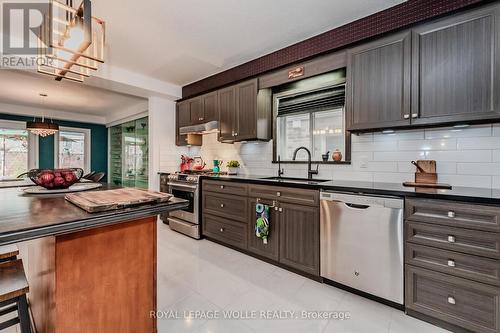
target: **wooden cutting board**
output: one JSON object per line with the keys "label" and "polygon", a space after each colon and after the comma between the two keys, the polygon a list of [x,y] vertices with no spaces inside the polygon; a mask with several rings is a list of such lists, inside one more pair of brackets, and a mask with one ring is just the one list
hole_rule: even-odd
{"label": "wooden cutting board", "polygon": [[452,189],[452,186],[448,184],[442,183],[427,183],[415,182],[411,182],[407,181],[409,182],[403,182],[403,186],[410,187],[423,187],[427,188],[446,189]]}
{"label": "wooden cutting board", "polygon": [[168,201],[174,196],[170,194],[133,188],[119,188],[121,189],[98,191],[92,191],[66,194],[65,199],[90,213],[119,209],[148,203],[159,203]]}

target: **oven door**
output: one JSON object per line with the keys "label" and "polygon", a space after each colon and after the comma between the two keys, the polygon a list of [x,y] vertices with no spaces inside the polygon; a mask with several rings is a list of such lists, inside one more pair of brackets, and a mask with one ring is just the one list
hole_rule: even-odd
{"label": "oven door", "polygon": [[184,199],[189,201],[188,207],[182,210],[173,211],[169,213],[169,216],[178,218],[182,220],[190,222],[194,224],[198,224],[198,186],[195,184],[190,184],[169,182],[168,187],[169,193],[176,197]]}

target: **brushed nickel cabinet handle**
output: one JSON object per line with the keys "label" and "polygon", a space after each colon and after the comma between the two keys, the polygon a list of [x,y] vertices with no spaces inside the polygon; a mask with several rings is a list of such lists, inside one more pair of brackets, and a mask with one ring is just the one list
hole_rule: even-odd
{"label": "brushed nickel cabinet handle", "polygon": [[409,119],[410,117],[410,115],[409,114],[405,114],[403,117],[405,118],[403,119]]}
{"label": "brushed nickel cabinet handle", "polygon": [[448,303],[454,305],[456,304],[456,301],[454,297],[450,296],[449,296],[447,300]]}
{"label": "brushed nickel cabinet handle", "polygon": [[221,208],[224,208],[225,206],[222,202],[220,205]]}
{"label": "brushed nickel cabinet handle", "polygon": [[455,218],[456,214],[454,211],[448,211],[447,216],[450,218]]}
{"label": "brushed nickel cabinet handle", "polygon": [[220,189],[224,189],[226,187],[224,185],[220,185]]}
{"label": "brushed nickel cabinet handle", "polygon": [[410,116],[412,116],[412,118],[418,118],[418,113],[414,113]]}
{"label": "brushed nickel cabinet handle", "polygon": [[281,196],[281,192],[277,192],[276,194],[279,198]]}
{"label": "brushed nickel cabinet handle", "polygon": [[456,241],[456,240],[455,236],[451,235],[448,235],[447,239],[449,243],[455,243]]}
{"label": "brushed nickel cabinet handle", "polygon": [[279,212],[283,212],[283,208],[280,207],[279,210]]}
{"label": "brushed nickel cabinet handle", "polygon": [[220,232],[224,232],[224,228],[220,228]]}
{"label": "brushed nickel cabinet handle", "polygon": [[455,261],[451,259],[450,258],[447,262],[447,265],[450,267],[455,267],[456,265]]}

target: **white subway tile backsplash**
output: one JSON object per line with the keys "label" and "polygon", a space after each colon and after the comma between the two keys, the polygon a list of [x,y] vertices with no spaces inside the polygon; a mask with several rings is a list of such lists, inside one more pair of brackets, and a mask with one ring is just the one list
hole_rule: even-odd
{"label": "white subway tile backsplash", "polygon": [[420,130],[413,130],[409,131],[396,131],[393,133],[388,134],[380,133],[375,133],[373,136],[373,141],[390,141],[407,140],[411,140],[424,139],[424,131]]}
{"label": "white subway tile backsplash", "polygon": [[500,162],[500,150],[494,150],[492,153],[492,161],[495,162]]}
{"label": "white subway tile backsplash", "polygon": [[453,186],[473,187],[490,188],[492,187],[492,176],[487,176],[467,175],[469,176],[461,175],[452,175],[440,174],[438,177],[438,181],[441,183],[447,183]]}
{"label": "white subway tile backsplash", "polygon": [[500,176],[500,163],[457,163],[457,173],[463,175],[483,175]]}
{"label": "white subway tile backsplash", "polygon": [[492,188],[496,189],[500,189],[500,176],[494,176],[492,180]]}
{"label": "white subway tile backsplash", "polygon": [[392,183],[401,183],[407,181],[414,181],[414,173],[381,173],[375,172],[373,175],[373,181],[375,182]]}
{"label": "white subway tile backsplash", "polygon": [[421,152],[414,151],[416,152],[402,152],[395,150],[396,151],[384,152],[376,152],[375,151],[373,160],[376,161],[392,161],[396,162],[401,161],[408,161],[421,159],[425,159],[425,152],[421,151]]}
{"label": "white subway tile backsplash", "polygon": [[[439,175],[439,181],[449,183],[454,186],[493,187],[500,188],[500,124],[496,125],[477,125],[462,129],[446,128],[419,130],[397,131],[393,134],[371,133],[359,135],[352,135],[352,163],[348,165],[319,165],[319,174],[314,178],[359,181],[372,181],[397,183],[414,179],[415,168],[409,161],[423,159],[433,159],[437,161],[437,171]],[[231,159],[239,160],[242,165],[240,172],[253,175],[270,176],[276,175],[278,166],[272,163],[273,142],[222,144],[217,141],[217,134],[204,135],[202,147],[177,147],[165,144],[160,153],[160,167],[162,171],[177,171],[180,161],[180,154],[187,154],[191,156],[202,156],[206,162],[208,167],[212,166],[212,159],[222,159],[224,163]],[[287,177],[307,177],[306,164],[282,164]]]}
{"label": "white subway tile backsplash", "polygon": [[457,146],[457,139],[436,139],[434,140],[405,140],[399,141],[398,147],[400,151],[419,151],[424,150],[422,151],[437,150],[456,150]]}
{"label": "white subway tile backsplash", "polygon": [[457,144],[457,149],[462,150],[488,149],[500,149],[500,135],[495,137],[482,137],[466,138],[462,138],[458,139]]}
{"label": "white subway tile backsplash", "polygon": [[390,161],[392,162],[374,162],[376,161],[367,162],[366,166],[368,167],[364,168],[362,166],[362,162],[356,160],[353,164],[355,170],[360,171],[384,172],[398,172],[398,167],[397,163]]}
{"label": "white subway tile backsplash", "polygon": [[493,136],[500,136],[500,124],[494,124],[493,127]]}
{"label": "white subway tile backsplash", "polygon": [[378,142],[363,142],[353,143],[352,147],[352,151],[354,152],[358,152],[362,151],[364,152],[387,151],[392,151],[397,150],[398,146],[398,141],[382,141]]}
{"label": "white subway tile backsplash", "polygon": [[492,132],[492,125],[477,125],[472,127],[462,128],[452,128],[454,127],[441,128],[425,129],[425,139],[455,138],[480,137],[487,137],[491,136]]}
{"label": "white subway tile backsplash", "polygon": [[466,151],[427,151],[425,154],[426,158],[429,159],[435,160],[439,162],[491,162],[492,156],[491,150],[470,150]]}

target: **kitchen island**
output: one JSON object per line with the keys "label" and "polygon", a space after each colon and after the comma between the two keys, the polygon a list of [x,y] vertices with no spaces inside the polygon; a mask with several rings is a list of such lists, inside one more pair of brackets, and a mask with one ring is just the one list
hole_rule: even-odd
{"label": "kitchen island", "polygon": [[[37,332],[156,332],[156,321],[149,313],[156,310],[156,223],[158,214],[187,207],[187,201],[175,198],[165,203],[143,205],[117,210],[90,214],[65,200],[64,194],[25,196],[20,188],[0,189],[0,245],[17,243],[29,283],[30,291],[28,296]],[[105,185],[102,189],[112,189]]]}

